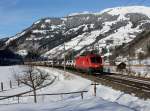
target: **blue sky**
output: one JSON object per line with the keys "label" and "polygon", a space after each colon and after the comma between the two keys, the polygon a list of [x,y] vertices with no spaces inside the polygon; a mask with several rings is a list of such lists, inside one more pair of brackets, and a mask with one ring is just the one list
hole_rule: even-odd
{"label": "blue sky", "polygon": [[48,17],[60,17],[65,16],[71,13],[88,11],[93,12],[98,12],[106,8],[121,6],[134,5],[141,5],[150,6],[150,1],[148,0],[0,0],[0,38],[6,37],[8,36],[12,36],[19,32],[28,27],[34,22],[41,18]]}

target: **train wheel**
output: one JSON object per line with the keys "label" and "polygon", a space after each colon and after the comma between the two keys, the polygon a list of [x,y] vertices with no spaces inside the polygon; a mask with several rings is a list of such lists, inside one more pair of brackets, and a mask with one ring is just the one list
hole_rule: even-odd
{"label": "train wheel", "polygon": [[92,74],[93,71],[92,68],[89,68],[88,70],[88,74]]}
{"label": "train wheel", "polygon": [[104,69],[102,67],[99,72],[102,73],[104,72]]}

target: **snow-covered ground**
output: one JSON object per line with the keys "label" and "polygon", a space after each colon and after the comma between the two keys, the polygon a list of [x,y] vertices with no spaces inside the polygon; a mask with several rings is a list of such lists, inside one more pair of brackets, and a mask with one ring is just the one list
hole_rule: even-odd
{"label": "snow-covered ground", "polygon": [[[4,100],[0,100],[0,111],[136,111],[149,111],[150,109],[150,100],[143,100],[138,98],[133,95],[126,94],[124,93],[102,85],[101,84],[97,86],[97,97],[94,96],[93,91],[93,86],[91,86],[92,81],[88,80],[85,79],[67,72],[65,74],[63,71],[56,69],[41,67],[37,67],[44,72],[57,77],[57,78],[53,84],[37,91],[38,94],[49,93],[49,94],[54,93],[61,93],[79,91],[87,90],[89,92],[85,93],[84,92],[84,97],[82,101],[81,96],[81,94],[74,94],[59,96],[61,95],[49,96],[44,96],[38,97],[38,103],[36,104],[33,103],[33,98],[31,97],[24,97],[20,99],[20,104],[14,104],[17,103],[16,97],[8,100],[2,101]],[[3,71],[0,76],[0,80],[6,79],[5,80],[5,81],[9,80],[14,77],[13,76],[11,72],[10,67],[17,73],[17,71],[21,71],[20,70],[19,66],[11,66],[7,67],[0,67],[1,71]],[[0,95],[3,95],[10,94],[9,91],[5,91],[7,92],[0,92]],[[28,90],[28,89],[25,85],[23,89]]]}
{"label": "snow-covered ground", "polygon": [[11,81],[14,89],[17,85],[17,81],[16,83],[15,78],[16,70],[18,74],[23,72],[23,68],[19,66],[0,66],[0,83],[3,83],[3,86],[4,90],[9,90],[10,88],[10,79]]}

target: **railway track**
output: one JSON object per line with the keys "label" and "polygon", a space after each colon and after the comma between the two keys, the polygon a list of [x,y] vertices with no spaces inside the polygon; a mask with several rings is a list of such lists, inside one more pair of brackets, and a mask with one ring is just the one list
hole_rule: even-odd
{"label": "railway track", "polygon": [[[137,77],[133,76],[124,75],[120,74],[105,72],[101,73],[94,73],[90,75],[92,76],[94,76],[99,79],[99,78],[103,79],[110,80],[113,82],[116,82],[125,84],[129,85],[130,84],[131,86],[145,90],[148,90],[146,91],[150,92],[150,79]],[[85,74],[88,75],[90,74],[83,73]],[[84,74],[82,73],[80,73],[80,74]],[[77,72],[76,70],[75,72]]]}
{"label": "railway track", "polygon": [[104,85],[111,87],[114,89],[116,89],[122,91],[126,93],[133,94],[138,97],[145,99],[150,99],[150,79],[142,78],[131,76],[124,75],[112,73],[110,73],[104,72],[106,73],[92,74],[90,75],[85,73],[75,72],[77,71],[72,71],[68,70],[68,71],[83,77],[91,80],[101,84]]}
{"label": "railway track", "polygon": [[111,75],[105,75],[99,76],[101,75],[96,75],[96,78],[100,79],[99,78],[112,81],[113,82],[120,83],[118,84],[123,84],[128,86],[132,86],[130,87],[140,89],[146,92],[150,92],[150,81],[139,79],[141,78],[136,78],[127,76],[114,74],[115,75],[109,74]]}
{"label": "railway track", "polygon": [[[121,91],[128,94],[132,94],[136,96],[137,97],[144,99],[150,99],[150,84],[147,84],[148,81],[143,80],[139,79],[137,81],[137,77],[136,79],[131,78],[133,77],[129,77],[123,76],[123,77],[120,75],[114,75],[110,73],[105,75],[104,74],[100,75],[95,74],[93,75],[88,75],[84,73],[84,74],[79,73],[75,72],[75,74],[76,74],[83,77],[84,78],[86,78],[102,85],[110,87],[116,90]],[[147,83],[145,84],[140,82],[143,82],[142,81]],[[123,78],[127,77],[126,78],[126,79]]]}
{"label": "railway track", "polygon": [[[137,77],[133,76],[124,75],[112,73],[108,73],[108,72],[96,74],[95,73],[91,74],[90,75],[85,73],[86,72],[79,72],[77,71],[73,68],[67,68],[66,66],[66,69],[67,71],[80,76],[85,78],[96,82],[106,86],[112,87],[113,89],[122,91],[126,93],[133,94],[138,97],[145,99],[150,99],[150,79],[142,78]],[[55,67],[54,66],[52,67],[57,68],[63,70],[63,66],[59,66]],[[51,66],[46,66],[49,67]]]}

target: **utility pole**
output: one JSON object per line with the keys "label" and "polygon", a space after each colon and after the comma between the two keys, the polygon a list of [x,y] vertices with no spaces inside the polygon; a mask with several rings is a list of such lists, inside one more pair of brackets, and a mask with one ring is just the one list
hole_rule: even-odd
{"label": "utility pole", "polygon": [[110,55],[109,44],[106,44],[107,48],[107,52],[108,54],[107,59],[110,66]]}
{"label": "utility pole", "polygon": [[54,58],[52,58],[52,69],[54,66]]}
{"label": "utility pole", "polygon": [[97,90],[97,87],[95,86],[100,85],[98,83],[94,82],[95,83],[90,84],[94,86],[94,96],[96,96],[97,92],[96,94]]}
{"label": "utility pole", "polygon": [[[65,40],[64,43],[64,75],[66,72],[66,58],[65,55],[66,57],[65,53],[65,49],[66,51],[65,46]],[[66,38],[66,35],[65,36]]]}
{"label": "utility pole", "polygon": [[131,49],[130,48],[131,48],[129,44],[129,52],[128,64],[129,70],[128,74],[130,75],[131,71],[131,62],[130,64],[131,60]]}

